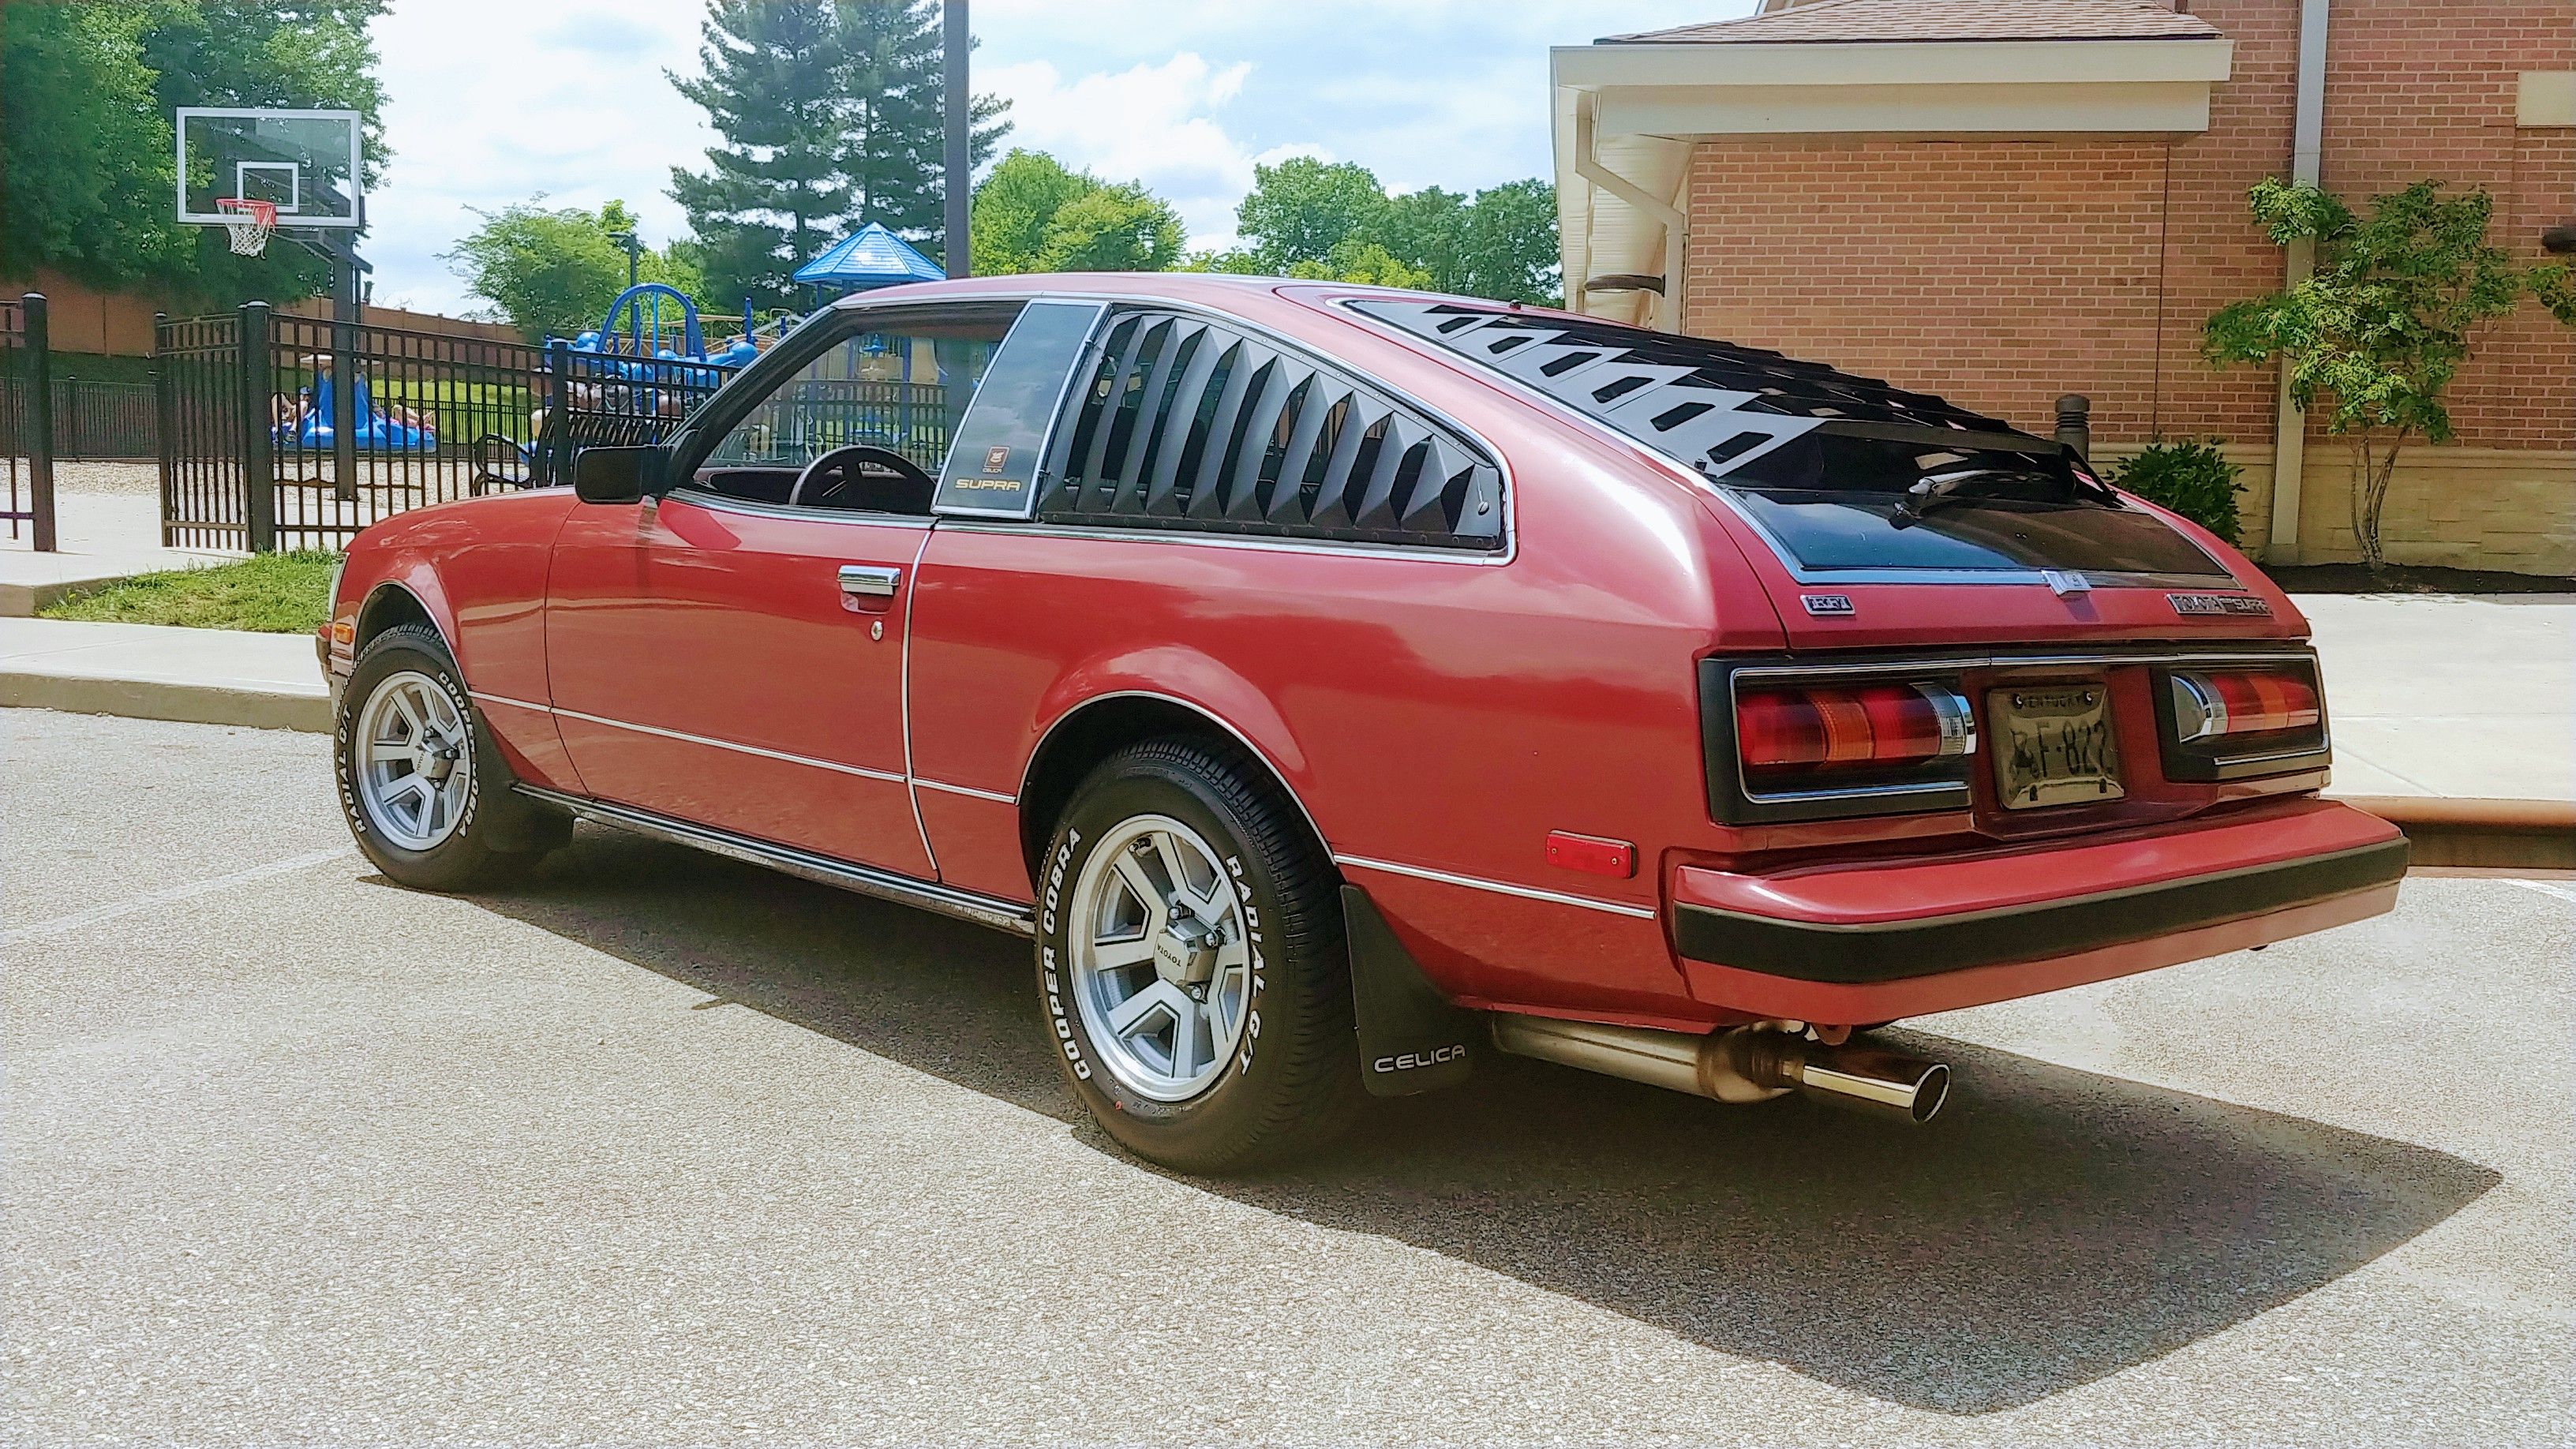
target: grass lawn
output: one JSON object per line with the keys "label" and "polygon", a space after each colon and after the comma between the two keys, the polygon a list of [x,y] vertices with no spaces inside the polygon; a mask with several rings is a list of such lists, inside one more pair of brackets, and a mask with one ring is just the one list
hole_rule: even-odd
{"label": "grass lawn", "polygon": [[309,550],[268,554],[222,565],[149,574],[64,597],[38,611],[46,618],[171,625],[284,633],[311,633],[325,620],[330,571],[338,556],[330,551]]}

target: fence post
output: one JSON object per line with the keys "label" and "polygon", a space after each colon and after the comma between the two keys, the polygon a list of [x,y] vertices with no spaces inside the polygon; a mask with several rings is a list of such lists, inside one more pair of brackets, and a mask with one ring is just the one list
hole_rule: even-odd
{"label": "fence post", "polygon": [[337,501],[354,502],[358,497],[357,431],[366,421],[357,408],[357,373],[354,354],[358,344],[357,272],[349,262],[334,260],[330,366],[333,388],[334,496]]}
{"label": "fence post", "polygon": [[26,356],[26,398],[23,415],[30,469],[30,500],[32,547],[37,552],[57,551],[52,402],[49,332],[46,298],[40,293],[29,292],[22,295],[23,350]]}
{"label": "fence post", "polygon": [[173,409],[163,362],[170,320],[165,312],[155,312],[153,319],[153,340],[149,371],[153,394],[157,469],[160,498],[160,536],[163,547],[173,546],[177,498]]}
{"label": "fence post", "polygon": [[571,352],[568,341],[559,338],[549,341],[547,358],[552,394],[544,426],[536,443],[549,475],[547,481],[553,485],[568,486],[573,482],[574,469],[571,408],[572,395]]}
{"label": "fence post", "polygon": [[251,301],[239,307],[237,336],[241,357],[240,400],[243,433],[242,476],[244,491],[244,518],[249,549],[256,554],[275,551],[277,542],[276,485],[273,446],[275,422],[271,406],[274,372],[270,307],[265,302]]}

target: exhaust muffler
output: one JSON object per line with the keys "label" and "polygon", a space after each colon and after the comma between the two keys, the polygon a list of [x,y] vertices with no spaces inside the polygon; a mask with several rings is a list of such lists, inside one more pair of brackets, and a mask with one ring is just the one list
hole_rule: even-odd
{"label": "exhaust muffler", "polygon": [[1948,1066],[1866,1046],[1830,1046],[1769,1026],[1742,1027],[1701,1036],[1660,1030],[1498,1013],[1491,1017],[1491,1035],[1499,1050],[1732,1103],[1758,1102],[1797,1088],[1916,1123],[1930,1121],[1946,1099],[1950,1074]]}

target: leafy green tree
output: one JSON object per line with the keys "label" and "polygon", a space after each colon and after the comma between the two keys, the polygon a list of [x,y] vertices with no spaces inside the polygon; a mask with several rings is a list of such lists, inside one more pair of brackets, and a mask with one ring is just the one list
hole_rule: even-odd
{"label": "leafy green tree", "polygon": [[[612,200],[596,213],[579,208],[546,208],[541,195],[495,212],[476,211],[482,222],[443,257],[472,290],[533,341],[549,336],[572,337],[599,326],[611,303],[627,284],[627,254],[614,236],[634,231],[636,220],[622,202]],[[700,281],[694,266],[646,248],[637,258],[638,280],[670,284],[688,293]]]}
{"label": "leafy green tree", "polygon": [[[1250,243],[1240,256],[1225,253],[1199,259],[1204,269],[1256,271],[1293,275],[1327,274],[1342,280],[1404,279],[1387,283],[1532,304],[1556,302],[1560,292],[1554,186],[1542,179],[1508,183],[1469,196],[1434,186],[1390,198],[1367,168],[1295,157],[1276,166],[1256,167],[1256,185],[1238,209],[1238,229]],[[1396,268],[1356,261],[1372,247]]]}
{"label": "leafy green tree", "polygon": [[1283,273],[1297,262],[1323,262],[1343,239],[1367,231],[1387,208],[1387,196],[1374,173],[1354,163],[1327,163],[1308,157],[1293,157],[1271,166],[1255,166],[1255,185],[1237,209],[1238,228],[1265,269]]}
{"label": "leafy green tree", "polygon": [[173,218],[174,108],[188,104],[355,108],[366,118],[366,158],[371,175],[385,159],[379,116],[382,99],[368,24],[384,10],[384,0],[142,0],[128,4],[67,0],[63,3],[0,5],[0,217],[0,270],[55,267],[96,286],[149,288],[185,304],[226,304],[252,296],[287,299],[310,295],[328,284],[328,265],[295,245],[274,245],[261,258],[236,258],[212,228],[182,227]]}
{"label": "leafy green tree", "polygon": [[2279,246],[2308,241],[2317,249],[2313,273],[2285,291],[2228,305],[2206,320],[2202,352],[2214,365],[2282,363],[2293,398],[2331,434],[2350,438],[2352,449],[2351,523],[2367,565],[2383,564],[2381,517],[2400,452],[2414,438],[2443,444],[2455,431],[2441,397],[2470,350],[2470,333],[2481,323],[2510,313],[2529,292],[2561,319],[2576,326],[2576,303],[2564,265],[2524,268],[2486,237],[2493,201],[2483,189],[2454,193],[2430,179],[2375,198],[2366,217],[2320,189],[2267,178],[2248,192],[2255,219]]}
{"label": "leafy green tree", "polygon": [[[933,0],[711,0],[702,30],[702,77],[669,77],[682,94],[704,108],[723,141],[707,151],[705,171],[674,168],[671,194],[687,213],[704,251],[707,285],[720,297],[777,306],[794,298],[793,269],[869,220],[913,240],[939,246],[943,181],[943,90],[937,8]],[[973,102],[973,157],[980,162],[999,140],[1004,103],[988,95]]]}
{"label": "leafy green tree", "polygon": [[1167,271],[1180,259],[1183,230],[1177,211],[1140,185],[1106,183],[1086,173],[1070,170],[1048,154],[1015,149],[994,167],[975,192],[971,224],[974,268],[979,275],[1082,270]]}
{"label": "leafy green tree", "polygon": [[1175,208],[1135,183],[1103,184],[1065,204],[1049,222],[1035,271],[1163,271],[1171,269],[1182,253],[1183,227]]}
{"label": "leafy green tree", "polygon": [[1561,299],[1561,258],[1555,185],[1545,180],[1532,179],[1498,185],[1477,193],[1466,211],[1466,231],[1458,247],[1455,274],[1441,276],[1437,285],[1443,290],[1504,301],[1556,305]]}

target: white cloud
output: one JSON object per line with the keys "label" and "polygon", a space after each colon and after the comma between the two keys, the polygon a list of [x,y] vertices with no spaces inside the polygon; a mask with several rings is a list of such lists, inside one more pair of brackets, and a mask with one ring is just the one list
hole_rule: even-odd
{"label": "white cloud", "polygon": [[[1111,179],[1143,181],[1181,210],[1195,248],[1227,244],[1254,165],[1298,154],[1360,161],[1393,187],[1468,190],[1549,171],[1546,48],[1608,34],[1744,14],[1752,0],[1416,0],[1299,0],[1296,5],[1173,0],[976,0],[975,88],[1013,99],[1011,144],[1045,150]],[[472,304],[438,255],[475,223],[468,208],[496,209],[542,190],[559,203],[595,206],[615,196],[636,209],[655,243],[681,231],[684,221],[666,194],[671,167],[698,165],[714,134],[663,73],[696,74],[701,0],[400,0],[375,29],[388,98],[387,135],[396,157],[368,203],[378,300],[455,313]]]}
{"label": "white cloud", "polygon": [[1040,60],[983,69],[975,85],[1010,99],[1012,128],[1006,144],[1047,152],[1068,164],[1114,181],[1137,181],[1174,203],[1196,245],[1220,244],[1232,237],[1234,206],[1251,184],[1256,157],[1250,146],[1228,130],[1219,114],[1239,96],[1254,67],[1249,61],[1218,67],[1194,52],[1183,51],[1160,63],[1142,63],[1118,72],[1098,71],[1068,81],[1051,62]]}
{"label": "white cloud", "polygon": [[685,220],[666,194],[670,166],[696,163],[715,138],[700,112],[663,79],[662,70],[696,71],[697,9],[687,4],[631,5],[604,0],[573,0],[547,7],[543,25],[530,26],[527,0],[403,0],[375,28],[387,94],[386,133],[394,158],[368,201],[370,228],[366,246],[380,303],[455,314],[477,305],[439,256],[478,221],[470,209],[495,209],[544,191],[553,204],[593,207],[620,198],[638,213],[647,240],[656,243],[685,231]]}

